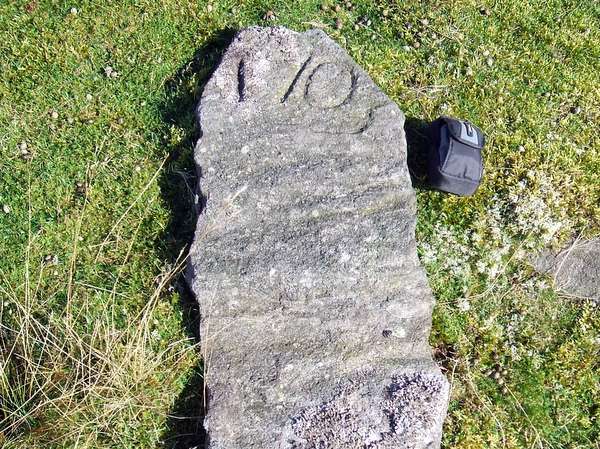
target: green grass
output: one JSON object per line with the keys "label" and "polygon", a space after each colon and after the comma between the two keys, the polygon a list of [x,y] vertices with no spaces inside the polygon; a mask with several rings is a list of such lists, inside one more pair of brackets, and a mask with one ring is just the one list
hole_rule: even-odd
{"label": "green grass", "polygon": [[[280,24],[299,30],[320,26],[341,44],[410,118],[430,120],[443,113],[469,119],[487,131],[485,183],[473,198],[459,198],[426,191],[418,192],[420,253],[438,300],[431,342],[452,383],[452,398],[444,436],[445,448],[595,448],[600,440],[600,317],[591,302],[575,302],[556,293],[528,267],[528,256],[545,245],[557,245],[572,235],[600,234],[600,5],[595,0],[370,2],[354,0],[354,9],[321,11],[321,1],[213,1],[202,1],[76,2],[34,0],[0,3],[0,187],[0,219],[0,444],[7,448],[126,448],[175,447],[178,433],[194,433],[197,421],[167,417],[171,414],[195,414],[201,403],[200,360],[193,335],[195,313],[179,281],[183,251],[190,238],[193,224],[190,187],[194,181],[191,153],[197,134],[192,111],[206,79],[233,30],[253,24]],[[353,27],[362,15],[371,19],[371,26]],[[104,75],[107,65],[119,72],[115,79]],[[275,11],[275,21],[264,21],[266,10]],[[342,30],[335,29],[336,17],[344,21]]]}

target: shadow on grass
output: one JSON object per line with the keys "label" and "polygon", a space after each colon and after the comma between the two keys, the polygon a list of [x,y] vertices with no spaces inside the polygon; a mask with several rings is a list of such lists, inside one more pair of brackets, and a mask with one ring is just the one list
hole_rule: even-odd
{"label": "shadow on grass", "polygon": [[428,135],[428,129],[430,123],[417,118],[407,117],[405,121],[404,129],[405,129],[407,144],[407,161],[413,187],[421,189],[429,189],[426,183],[427,173],[427,159],[428,149],[430,142]]}
{"label": "shadow on grass", "polygon": [[[197,177],[193,159],[193,148],[201,133],[196,123],[195,110],[205,85],[217,65],[224,50],[232,40],[236,30],[226,29],[212,36],[165,84],[165,101],[162,106],[165,140],[165,145],[168,150],[168,159],[159,181],[162,199],[166,207],[170,208],[170,220],[165,232],[157,239],[157,245],[161,258],[172,265],[182,256],[186,254],[192,240],[197,217],[196,213],[195,192]],[[205,436],[202,424],[204,404],[203,371],[202,366],[198,366],[192,374],[170,411],[167,422],[167,429],[161,438],[160,449],[184,449],[204,447]],[[179,295],[185,330],[188,336],[199,342],[199,308],[182,275],[180,275],[175,285]]]}

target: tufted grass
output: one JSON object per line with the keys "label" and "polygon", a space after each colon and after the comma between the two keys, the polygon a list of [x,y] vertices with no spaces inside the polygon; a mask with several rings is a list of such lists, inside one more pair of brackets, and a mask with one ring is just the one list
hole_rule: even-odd
{"label": "tufted grass", "polygon": [[[562,244],[572,236],[600,234],[600,5],[593,0],[499,1],[434,1],[414,2],[354,1],[354,8],[321,10],[322,1],[154,1],[120,2],[32,0],[0,3],[0,421],[0,446],[8,448],[115,448],[190,447],[198,443],[196,414],[201,407],[201,362],[195,339],[195,309],[179,279],[193,225],[191,188],[194,182],[191,152],[197,133],[191,112],[205,81],[233,30],[252,24],[285,25],[298,30],[322,27],[354,57],[411,119],[431,120],[442,113],[467,118],[485,129],[487,136],[485,183],[473,198],[460,198],[419,190],[418,246],[437,299],[431,343],[452,384],[452,398],[444,435],[445,448],[595,448],[600,440],[600,317],[591,302],[554,293],[548,280],[533,273],[527,260],[541,247]],[[118,72],[116,79],[105,76],[107,65]],[[353,27],[365,15],[372,24]],[[273,21],[262,18],[269,9],[276,13]]]}

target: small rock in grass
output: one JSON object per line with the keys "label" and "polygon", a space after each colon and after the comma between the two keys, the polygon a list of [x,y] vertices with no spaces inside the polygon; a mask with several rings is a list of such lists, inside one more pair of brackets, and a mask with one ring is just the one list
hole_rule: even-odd
{"label": "small rock in grass", "polygon": [[36,0],[32,0],[25,6],[25,10],[29,13],[33,13],[37,8],[37,2]]}
{"label": "small rock in grass", "polygon": [[485,16],[489,16],[491,14],[489,9],[486,8],[482,6],[479,10],[480,14],[484,15]]}
{"label": "small rock in grass", "polygon": [[25,160],[29,160],[33,157],[30,151],[26,142],[22,141],[17,147],[21,159]]}
{"label": "small rock in grass", "polygon": [[59,260],[57,255],[53,255],[49,254],[44,257],[44,263],[47,265],[58,265]]}
{"label": "small rock in grass", "polygon": [[508,393],[509,392],[507,387],[505,386],[503,386],[501,390],[502,394],[507,395]]}
{"label": "small rock in grass", "polygon": [[354,25],[354,30],[357,31],[359,30],[360,26],[357,24]]}
{"label": "small rock in grass", "polygon": [[464,297],[460,299],[457,302],[458,309],[463,312],[469,311],[471,307],[468,298],[464,298]]}
{"label": "small rock in grass", "polygon": [[413,48],[417,49],[421,47],[420,46],[421,44],[417,41],[413,43]]}
{"label": "small rock in grass", "polygon": [[212,4],[208,4],[206,7],[207,12],[209,13],[213,11],[213,6]]}
{"label": "small rock in grass", "polygon": [[521,153],[525,152],[525,147],[523,145],[519,145],[518,147],[518,151]]}
{"label": "small rock in grass", "polygon": [[78,9],[74,7],[73,6],[70,10],[70,14],[73,15],[77,15],[78,13]]}
{"label": "small rock in grass", "polygon": [[422,19],[420,20],[422,21],[420,21],[423,26],[425,26],[425,27],[429,25],[429,20],[426,18]]}
{"label": "small rock in grass", "polygon": [[2,209],[5,214],[9,214],[11,211],[11,209],[9,205],[7,204],[3,204]]}
{"label": "small rock in grass", "polygon": [[117,122],[120,126],[121,125],[124,123],[124,119],[121,117],[120,116],[117,120]]}
{"label": "small rock in grass", "polygon": [[488,59],[487,57],[486,64],[491,67],[494,63],[494,59],[490,57]]}
{"label": "small rock in grass", "polygon": [[341,11],[341,7],[340,5],[336,5],[334,9],[336,11],[334,12],[339,12]]}
{"label": "small rock in grass", "polygon": [[31,155],[31,154],[28,149],[23,149],[21,150],[20,151],[20,157],[25,160],[26,160],[30,159]]}
{"label": "small rock in grass", "polygon": [[58,119],[59,115],[57,111],[54,110],[50,112],[50,117],[55,120]]}
{"label": "small rock in grass", "polygon": [[339,18],[337,18],[335,23],[335,27],[337,30],[341,30],[343,27],[343,21]]}
{"label": "small rock in grass", "polygon": [[275,15],[274,11],[270,10],[268,10],[265,14],[263,18],[263,20],[271,20],[271,21],[276,19],[276,15]]}
{"label": "small rock in grass", "polygon": [[74,123],[74,119],[72,117],[68,117],[67,119],[67,123],[71,125],[72,124]]}
{"label": "small rock in grass", "polygon": [[387,9],[385,9],[382,13],[383,16],[386,17],[389,15],[389,10]]}
{"label": "small rock in grass", "polygon": [[105,76],[111,78],[115,78],[118,76],[118,72],[115,70],[110,66],[106,66],[104,69]]}
{"label": "small rock in grass", "polygon": [[581,113],[581,107],[577,106],[574,106],[570,108],[570,112],[573,114],[577,114]]}
{"label": "small rock in grass", "polygon": [[76,194],[80,196],[84,196],[86,193],[86,188],[84,183],[78,181],[78,182],[75,183],[75,188]]}
{"label": "small rock in grass", "polygon": [[466,75],[469,76],[473,76],[474,72],[473,72],[472,68],[468,67],[465,72]]}
{"label": "small rock in grass", "polygon": [[93,96],[92,95],[88,93],[86,96],[86,100],[88,101],[92,101],[93,100]]}
{"label": "small rock in grass", "polygon": [[370,19],[366,16],[361,16],[363,17],[360,17],[357,23],[360,25],[367,27],[369,27],[371,24],[372,23]]}

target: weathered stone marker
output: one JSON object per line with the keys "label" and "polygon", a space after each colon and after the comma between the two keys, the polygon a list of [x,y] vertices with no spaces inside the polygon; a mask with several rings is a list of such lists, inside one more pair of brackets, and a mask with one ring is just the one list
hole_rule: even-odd
{"label": "weathered stone marker", "polygon": [[201,308],[201,332],[208,400],[205,424],[211,449],[375,449],[392,448],[437,449],[448,398],[448,383],[432,360],[428,344],[433,298],[417,257],[414,231],[416,214],[415,195],[408,175],[402,113],[340,47],[319,30],[301,34],[282,28],[249,28],[238,33],[205,89],[197,111],[202,133],[194,154],[200,173],[200,189],[206,200],[190,255],[189,280]]}

